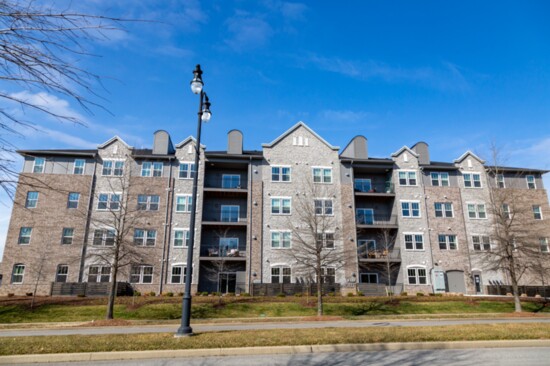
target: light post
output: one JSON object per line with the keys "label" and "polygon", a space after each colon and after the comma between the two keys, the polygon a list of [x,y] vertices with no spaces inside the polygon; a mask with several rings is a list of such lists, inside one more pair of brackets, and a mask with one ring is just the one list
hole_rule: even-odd
{"label": "light post", "polygon": [[197,139],[195,145],[195,163],[194,161],[195,172],[193,178],[192,200],[191,207],[189,231],[189,241],[187,253],[187,261],[185,281],[185,288],[182,303],[182,313],[181,324],[176,333],[175,337],[184,336],[189,336],[193,334],[190,324],[191,310],[191,289],[193,262],[193,253],[195,234],[195,222],[197,199],[197,191],[198,181],[202,122],[207,122],[211,119],[210,104],[207,94],[203,91],[202,71],[199,64],[193,72],[194,76],[191,82],[191,89],[194,94],[200,94],[200,99],[198,116]]}

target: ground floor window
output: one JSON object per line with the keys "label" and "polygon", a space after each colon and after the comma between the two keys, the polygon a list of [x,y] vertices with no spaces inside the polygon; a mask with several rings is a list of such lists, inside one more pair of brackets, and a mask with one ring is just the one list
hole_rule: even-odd
{"label": "ground floor window", "polygon": [[57,266],[56,276],[55,278],[55,282],[60,282],[64,283],[67,282],[68,272],[68,265],[62,264],[61,264]]}
{"label": "ground floor window", "polygon": [[185,283],[186,279],[186,267],[181,265],[177,266],[173,266],[172,268],[171,279],[171,283],[174,284],[181,284]]}
{"label": "ground floor window", "polygon": [[323,267],[322,269],[321,267],[322,283],[327,284],[331,284],[335,283],[335,268],[327,267]]}
{"label": "ground floor window", "polygon": [[361,283],[378,284],[378,274],[376,273],[361,273],[360,276]]}
{"label": "ground floor window", "polygon": [[291,281],[291,268],[289,267],[272,267],[271,270],[271,282],[274,283],[290,283]]}
{"label": "ground floor window", "polygon": [[413,285],[414,284],[422,284],[420,285],[427,284],[426,268],[408,268],[407,271],[409,284]]}
{"label": "ground floor window", "polygon": [[14,284],[18,284],[23,283],[24,273],[25,269],[25,265],[21,264],[15,264],[13,268],[12,275],[12,279],[11,283]]}
{"label": "ground floor window", "polygon": [[89,266],[88,278],[88,282],[110,282],[111,268],[110,266],[91,266],[90,268]]}
{"label": "ground floor window", "polygon": [[147,265],[138,265],[136,266],[132,266],[131,269],[130,279],[130,283],[139,283],[148,284],[153,282],[153,266]]}

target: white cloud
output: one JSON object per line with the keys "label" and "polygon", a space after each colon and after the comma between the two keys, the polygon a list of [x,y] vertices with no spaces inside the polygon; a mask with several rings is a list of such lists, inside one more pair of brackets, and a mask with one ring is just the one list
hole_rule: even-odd
{"label": "white cloud", "polygon": [[190,50],[171,45],[164,45],[156,48],[154,51],[155,52],[162,55],[179,58],[188,58],[193,56],[194,52]]}
{"label": "white cloud", "polygon": [[245,49],[256,48],[265,45],[269,39],[273,34],[273,30],[266,20],[261,16],[252,15],[248,13],[238,11],[236,15],[230,18],[226,21],[227,27],[231,37],[226,39],[225,43],[235,51],[241,51]]}
{"label": "white cloud", "polygon": [[[33,105],[39,108],[48,111],[54,115],[45,114],[50,119],[56,119],[55,115],[64,118],[73,119],[83,123],[87,122],[86,118],[71,107],[69,102],[54,95],[46,92],[41,92],[33,93],[27,91],[23,91],[9,94],[10,97],[27,104]],[[20,105],[23,109],[14,109],[14,112],[21,115],[24,110],[37,111],[31,107]],[[15,101],[11,103],[16,103]]]}

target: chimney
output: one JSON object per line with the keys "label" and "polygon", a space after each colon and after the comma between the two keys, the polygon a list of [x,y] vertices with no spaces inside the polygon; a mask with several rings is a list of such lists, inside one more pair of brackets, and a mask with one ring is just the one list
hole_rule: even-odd
{"label": "chimney", "polygon": [[430,158],[428,144],[422,141],[417,143],[412,147],[412,150],[416,152],[419,156],[418,160],[420,165],[429,165],[430,163]]}
{"label": "chimney", "polygon": [[167,131],[161,130],[157,130],[154,134],[154,139],[152,153],[155,155],[166,155],[171,154],[175,152],[170,136]]}
{"label": "chimney", "polygon": [[228,132],[228,138],[227,153],[230,154],[238,155],[242,155],[243,151],[243,136],[241,131],[235,129]]}
{"label": "chimney", "polygon": [[347,158],[358,159],[368,159],[368,140],[363,136],[359,135],[354,137],[346,147],[340,156]]}

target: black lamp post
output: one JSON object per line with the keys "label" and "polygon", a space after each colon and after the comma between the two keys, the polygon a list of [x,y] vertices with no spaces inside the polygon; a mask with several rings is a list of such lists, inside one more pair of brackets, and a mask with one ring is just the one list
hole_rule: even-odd
{"label": "black lamp post", "polygon": [[198,117],[197,138],[195,146],[195,173],[193,177],[193,181],[192,200],[190,218],[189,241],[187,253],[187,260],[185,284],[185,289],[182,302],[182,313],[181,324],[176,333],[176,336],[189,336],[193,334],[190,324],[191,310],[191,287],[193,267],[193,253],[195,234],[195,222],[197,199],[197,192],[199,167],[201,136],[201,130],[202,122],[207,122],[211,119],[210,104],[207,94],[203,91],[202,71],[199,64],[193,72],[194,76],[191,82],[191,89],[194,94],[200,94],[200,99]]}

